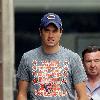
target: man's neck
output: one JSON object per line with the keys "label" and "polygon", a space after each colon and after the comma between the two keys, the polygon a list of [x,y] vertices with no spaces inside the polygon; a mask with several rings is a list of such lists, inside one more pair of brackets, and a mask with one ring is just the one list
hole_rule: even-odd
{"label": "man's neck", "polygon": [[100,82],[100,77],[98,76],[88,76],[89,82],[91,86],[91,87],[95,87],[96,84],[99,80]]}
{"label": "man's neck", "polygon": [[45,53],[50,54],[58,52],[60,50],[60,46],[56,46],[54,47],[43,47]]}

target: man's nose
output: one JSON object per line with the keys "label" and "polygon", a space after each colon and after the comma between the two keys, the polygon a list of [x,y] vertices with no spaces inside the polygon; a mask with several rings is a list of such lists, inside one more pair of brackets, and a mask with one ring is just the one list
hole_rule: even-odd
{"label": "man's nose", "polygon": [[95,65],[96,65],[94,61],[91,62],[91,67],[95,67]]}
{"label": "man's nose", "polygon": [[53,31],[49,31],[49,35],[51,38],[54,34],[53,33]]}

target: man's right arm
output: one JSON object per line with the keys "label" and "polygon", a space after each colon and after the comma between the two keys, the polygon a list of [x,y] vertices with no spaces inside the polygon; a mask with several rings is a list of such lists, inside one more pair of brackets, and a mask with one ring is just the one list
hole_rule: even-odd
{"label": "man's right arm", "polygon": [[86,84],[83,80],[83,82],[76,84],[75,83],[75,87],[77,95],[77,100],[89,100],[86,92]]}
{"label": "man's right arm", "polygon": [[26,81],[20,80],[18,84],[18,89],[17,100],[27,100],[27,94],[28,86],[28,82]]}

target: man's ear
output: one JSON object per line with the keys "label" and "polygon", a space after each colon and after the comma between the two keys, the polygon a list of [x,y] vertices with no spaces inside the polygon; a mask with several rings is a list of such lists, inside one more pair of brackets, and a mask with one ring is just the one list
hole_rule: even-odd
{"label": "man's ear", "polygon": [[63,28],[61,29],[60,30],[61,36],[63,32]]}
{"label": "man's ear", "polygon": [[63,32],[63,27],[61,30],[62,34]]}
{"label": "man's ear", "polygon": [[63,28],[61,28],[60,31],[60,33],[63,33]]}
{"label": "man's ear", "polygon": [[41,28],[39,28],[39,31],[41,37]]}
{"label": "man's ear", "polygon": [[84,67],[84,59],[82,57],[82,61]]}

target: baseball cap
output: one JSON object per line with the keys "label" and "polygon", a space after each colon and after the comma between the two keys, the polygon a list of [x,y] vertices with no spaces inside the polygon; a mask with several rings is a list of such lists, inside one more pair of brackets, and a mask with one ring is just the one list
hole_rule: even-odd
{"label": "baseball cap", "polygon": [[41,20],[40,27],[47,27],[50,23],[54,23],[52,24],[56,25],[57,28],[62,28],[62,22],[60,18],[57,14],[52,13],[48,13],[46,14],[45,14]]}

